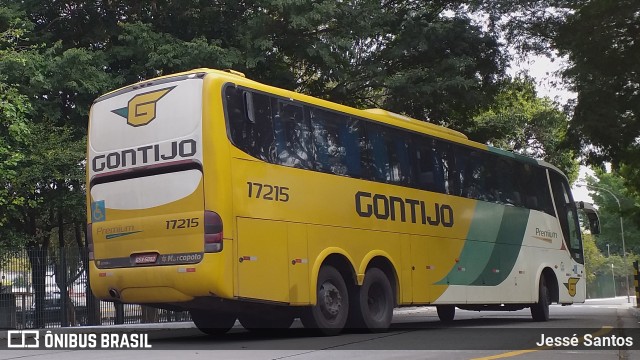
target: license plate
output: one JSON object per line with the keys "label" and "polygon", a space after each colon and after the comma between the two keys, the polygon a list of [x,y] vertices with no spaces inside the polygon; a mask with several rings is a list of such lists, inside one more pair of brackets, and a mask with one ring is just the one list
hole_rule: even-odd
{"label": "license plate", "polygon": [[148,253],[144,254],[140,254],[134,255],[134,264],[138,265],[143,264],[151,264],[156,262],[158,255],[157,253]]}

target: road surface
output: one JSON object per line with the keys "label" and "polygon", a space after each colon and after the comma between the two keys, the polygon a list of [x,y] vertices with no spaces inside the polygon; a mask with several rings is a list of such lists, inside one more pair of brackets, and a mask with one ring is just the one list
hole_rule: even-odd
{"label": "road surface", "polygon": [[[190,323],[147,324],[112,327],[85,327],[60,330],[69,333],[98,333],[108,331],[116,333],[147,334],[152,350],[0,350],[0,359],[43,360],[68,360],[83,359],[100,360],[152,358],[156,360],[171,359],[283,359],[291,360],[336,359],[364,360],[383,359],[515,359],[519,360],[548,359],[578,360],[603,359],[629,359],[640,358],[640,330],[636,311],[625,297],[589,300],[585,304],[551,307],[551,320],[544,323],[532,322],[528,309],[514,312],[474,312],[457,310],[454,322],[445,327],[439,322],[434,308],[404,308],[396,310],[391,331],[378,334],[347,333],[333,337],[316,337],[304,330],[298,320],[287,332],[256,334],[245,331],[238,323],[227,335],[214,338],[203,335]],[[621,341],[632,346],[602,346]],[[0,334],[0,345],[6,345],[6,332]]]}

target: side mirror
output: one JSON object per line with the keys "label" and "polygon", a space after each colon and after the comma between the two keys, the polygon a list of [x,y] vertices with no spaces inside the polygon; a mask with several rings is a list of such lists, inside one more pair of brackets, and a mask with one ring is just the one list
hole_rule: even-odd
{"label": "side mirror", "polygon": [[591,233],[595,235],[600,234],[600,225],[599,216],[593,204],[586,202],[580,201],[576,203],[576,207],[584,212],[587,217],[589,221],[589,225]]}

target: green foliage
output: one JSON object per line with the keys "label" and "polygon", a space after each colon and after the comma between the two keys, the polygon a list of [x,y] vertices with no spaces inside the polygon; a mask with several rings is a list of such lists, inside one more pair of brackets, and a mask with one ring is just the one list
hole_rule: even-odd
{"label": "green foliage", "polygon": [[[640,204],[640,199],[633,193],[628,191],[625,186],[625,179],[614,173],[608,173],[600,170],[595,172],[598,178],[588,177],[587,182],[590,193],[589,193],[598,209],[601,227],[601,232],[596,241],[600,250],[604,252],[608,249],[605,247],[609,244],[611,254],[622,254],[622,243],[620,218],[622,218],[623,224],[625,243],[627,253],[631,253],[640,254],[640,238],[639,209],[637,204]],[[616,196],[620,202],[620,207],[616,199],[610,194],[612,193]],[[610,193],[601,189],[608,189]]]}
{"label": "green foliage", "polygon": [[533,79],[527,78],[517,78],[505,83],[492,105],[488,109],[475,117],[473,126],[469,132],[471,137],[494,146],[538,159],[544,160],[555,165],[565,172],[570,180],[577,178],[578,170],[578,164],[575,158],[575,152],[565,146],[565,142],[567,135],[568,118],[550,99],[537,97]]}
{"label": "green foliage", "polygon": [[638,42],[640,31],[640,2],[633,0],[612,1],[608,0],[593,0],[583,2],[574,13],[568,15],[565,22],[559,27],[555,42],[561,54],[566,54],[572,64],[564,71],[564,76],[571,81],[573,88],[578,94],[571,128],[584,145],[593,145],[586,150],[592,163],[599,164],[604,160],[617,164],[629,162],[638,166],[637,158],[640,153],[640,147],[637,140],[640,135],[640,49]]}
{"label": "green foliage", "polygon": [[640,192],[640,134],[640,49],[637,42],[640,35],[640,3],[636,0],[535,0],[500,0],[490,1],[479,0],[471,2],[471,9],[482,12],[487,16],[489,28],[502,30],[509,44],[520,53],[549,54],[559,55],[568,60],[568,65],[562,70],[562,76],[577,95],[577,99],[568,106],[573,113],[567,138],[573,143],[572,147],[581,148],[582,154],[591,166],[602,166],[603,162],[611,162],[616,169],[623,169],[627,187]]}
{"label": "green foliage", "polygon": [[585,263],[585,270],[587,282],[587,286],[592,285],[596,278],[597,274],[601,273],[606,270],[606,266],[607,262],[606,259],[596,245],[595,241],[592,235],[588,234],[583,234],[583,247]]}
{"label": "green foliage", "polygon": [[[30,109],[30,105],[26,97],[18,93],[16,89],[0,82],[0,228],[6,225],[10,219],[27,200],[23,197],[14,193],[14,184],[25,162],[25,152],[32,142],[32,134],[26,117]],[[3,243],[9,242],[8,238],[6,242],[0,241],[0,249]],[[15,245],[13,240],[9,245]]]}

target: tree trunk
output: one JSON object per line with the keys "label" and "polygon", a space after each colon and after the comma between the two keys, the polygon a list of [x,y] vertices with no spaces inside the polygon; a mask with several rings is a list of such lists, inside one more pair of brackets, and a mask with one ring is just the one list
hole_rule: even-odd
{"label": "tree trunk", "polygon": [[45,284],[47,261],[46,263],[47,252],[46,248],[42,248],[38,245],[32,245],[27,248],[27,252],[31,266],[32,283],[35,305],[34,313],[32,315],[33,324],[34,328],[40,328],[44,327],[44,311],[45,293],[46,289]]}

